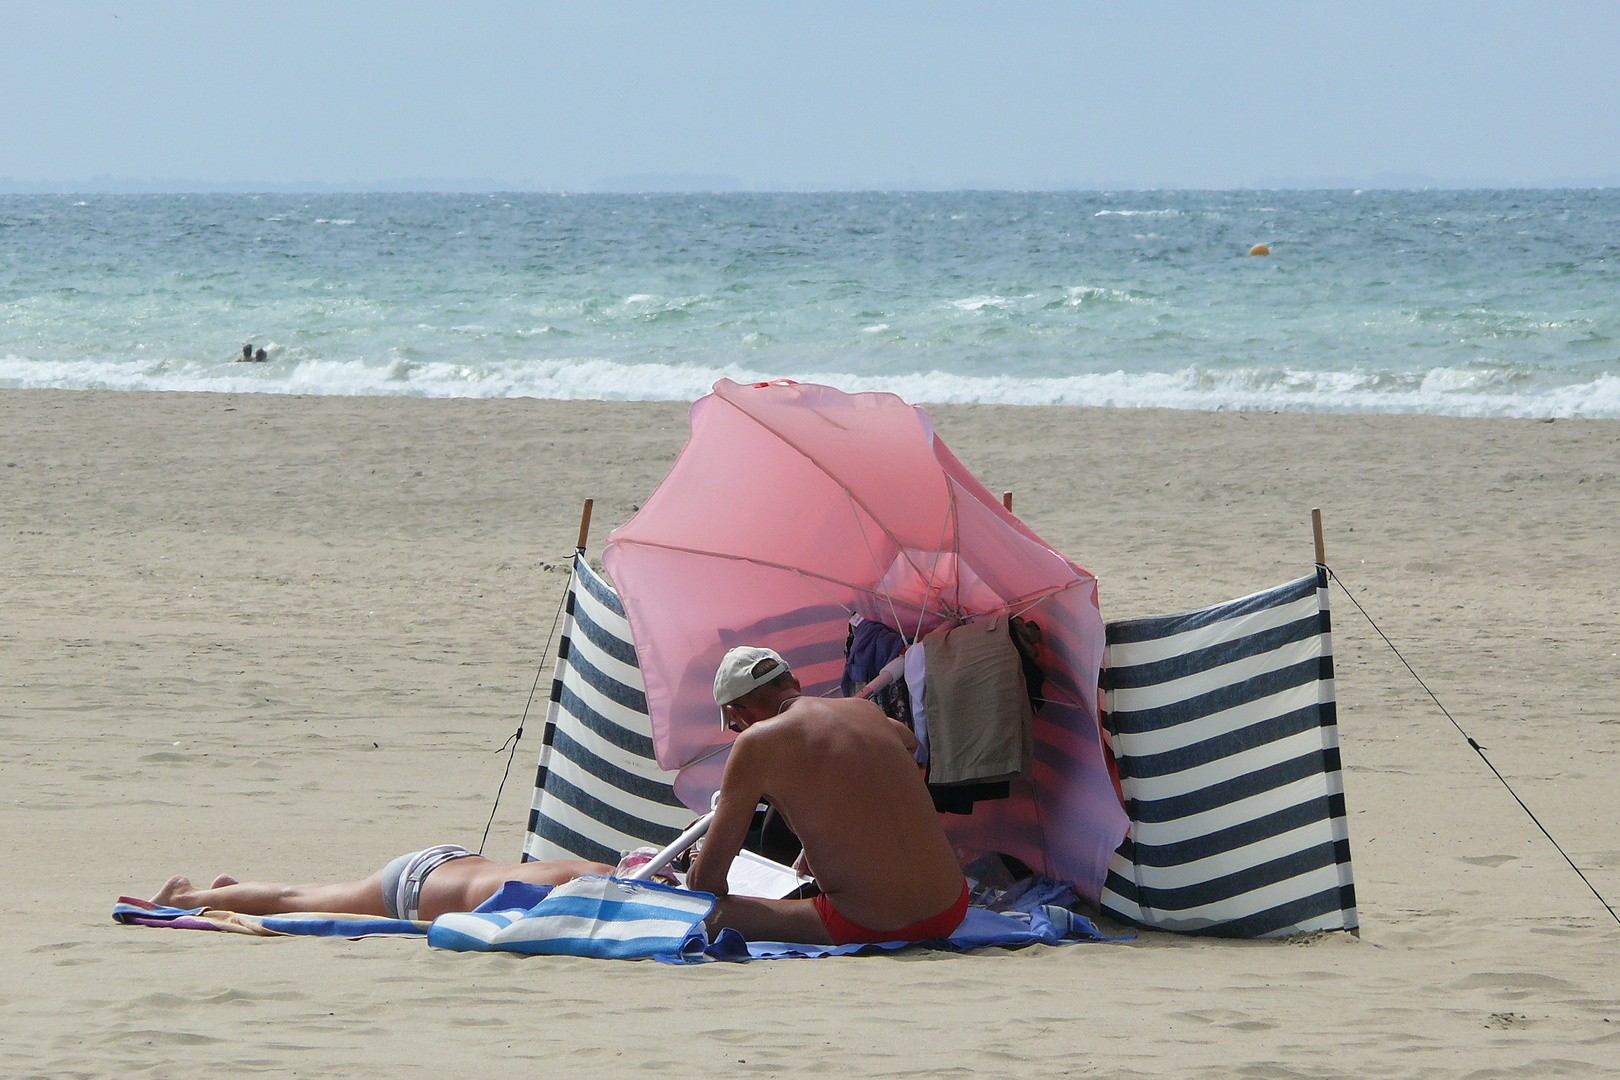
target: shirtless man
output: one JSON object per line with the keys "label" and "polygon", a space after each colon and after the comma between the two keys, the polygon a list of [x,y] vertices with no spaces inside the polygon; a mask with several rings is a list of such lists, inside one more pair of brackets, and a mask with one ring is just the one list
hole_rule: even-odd
{"label": "shirtless man", "polygon": [[[713,893],[720,899],[706,923],[712,933],[731,926],[750,939],[825,944],[925,939],[950,936],[966,911],[968,889],[913,755],[918,743],[910,731],[866,700],[809,698],[780,655],[769,649],[742,647],[728,651],[715,678],[715,697],[727,726],[738,733],[725,768],[715,817],[686,882],[689,888]],[[768,900],[728,895],[727,872],[745,837],[760,798],[768,798],[803,842],[805,863],[823,893],[814,900]]]}
{"label": "shirtless man", "polygon": [[205,907],[254,915],[315,912],[367,915],[429,921],[444,913],[470,911],[496,893],[506,881],[559,885],[588,874],[612,875],[614,867],[593,862],[568,860],[539,860],[516,864],[497,863],[454,845],[440,845],[398,857],[364,880],[342,883],[297,885],[262,882],[239,882],[227,875],[218,876],[209,889],[198,889],[184,876],[171,877],[151,900],[157,904],[181,908]]}

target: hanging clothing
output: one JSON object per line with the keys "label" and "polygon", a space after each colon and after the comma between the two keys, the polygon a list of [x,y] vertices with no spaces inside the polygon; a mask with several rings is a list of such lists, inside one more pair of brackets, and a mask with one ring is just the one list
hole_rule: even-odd
{"label": "hanging clothing", "polygon": [[936,631],[923,639],[927,667],[924,700],[929,741],[929,784],[947,784],[998,781],[1029,774],[1033,763],[1033,715],[1020,654],[1010,635],[1007,615]]}
{"label": "hanging clothing", "polygon": [[926,711],[923,701],[926,684],[926,656],[924,646],[919,642],[908,647],[905,653],[904,680],[909,694],[913,732],[918,741],[915,757],[919,765],[926,767],[929,762],[929,753]]}
{"label": "hanging clothing", "polygon": [[[906,650],[906,641],[899,632],[879,621],[864,618],[857,614],[851,617],[845,648],[846,663],[840,688],[845,697],[854,696],[878,675],[890,663],[901,656]],[[913,726],[909,695],[905,681],[901,677],[881,689],[870,697],[885,713],[909,727]]]}
{"label": "hanging clothing", "polygon": [[[927,768],[930,761],[928,724],[924,699],[926,691],[926,652],[922,642],[907,647],[905,655],[905,680],[909,691],[913,729],[919,744],[915,755],[919,764]],[[1005,799],[1010,797],[1010,783],[1004,780],[997,782],[941,785],[929,783],[928,789],[937,812],[970,816],[977,801]]]}
{"label": "hanging clothing", "polygon": [[899,632],[880,622],[855,615],[850,619],[850,629],[846,639],[846,664],[841,684],[842,696],[851,697],[870,681],[891,661],[906,650],[906,641]]}
{"label": "hanging clothing", "polygon": [[937,812],[971,816],[976,802],[1010,798],[1010,781],[1003,780],[998,782],[943,785],[929,785],[928,789]]}
{"label": "hanging clothing", "polygon": [[1043,635],[1039,624],[1013,615],[1009,620],[1010,636],[1018,652],[1029,695],[1032,711],[1039,713],[1044,702],[1043,695],[1045,675],[1039,664],[1039,650]]}

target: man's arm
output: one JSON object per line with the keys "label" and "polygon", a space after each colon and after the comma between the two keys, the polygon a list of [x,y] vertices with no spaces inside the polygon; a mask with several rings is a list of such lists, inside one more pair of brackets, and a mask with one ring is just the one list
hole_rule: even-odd
{"label": "man's arm", "polygon": [[756,806],[764,792],[763,759],[754,739],[746,732],[735,741],[723,774],[720,795],[713,821],[687,878],[687,888],[723,896],[728,894],[727,879],[730,866],[746,839]]}

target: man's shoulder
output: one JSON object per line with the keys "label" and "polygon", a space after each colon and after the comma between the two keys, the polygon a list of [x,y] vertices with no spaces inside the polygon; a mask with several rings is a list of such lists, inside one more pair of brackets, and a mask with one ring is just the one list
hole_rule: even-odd
{"label": "man's shoulder", "polygon": [[803,739],[823,742],[832,732],[856,732],[886,730],[889,723],[888,718],[876,704],[863,699],[823,698],[806,698],[799,701],[780,718],[779,736],[783,739]]}
{"label": "man's shoulder", "polygon": [[790,713],[785,714],[754,724],[738,735],[734,743],[733,756],[739,751],[751,753],[757,748],[766,748],[800,736],[800,718]]}
{"label": "man's shoulder", "polygon": [[870,719],[883,717],[882,710],[874,703],[865,699],[851,698],[839,698],[803,697],[794,702],[789,714],[849,717]]}

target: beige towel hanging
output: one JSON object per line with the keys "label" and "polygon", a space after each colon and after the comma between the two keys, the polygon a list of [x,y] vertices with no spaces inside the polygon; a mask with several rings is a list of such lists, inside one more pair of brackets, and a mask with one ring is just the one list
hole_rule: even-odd
{"label": "beige towel hanging", "polygon": [[929,740],[929,784],[953,784],[1004,780],[1030,774],[1033,756],[1033,717],[1018,652],[1009,635],[1007,615],[934,632],[923,639],[926,668],[924,698]]}

